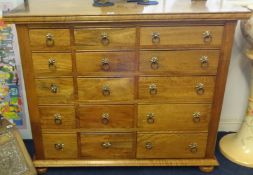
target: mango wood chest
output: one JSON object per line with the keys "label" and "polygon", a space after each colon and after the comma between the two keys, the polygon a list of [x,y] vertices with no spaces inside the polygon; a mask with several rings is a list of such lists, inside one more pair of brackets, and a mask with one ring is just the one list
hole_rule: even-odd
{"label": "mango wood chest", "polygon": [[167,1],[159,0],[159,6],[140,6],[134,3],[128,3],[118,0],[113,7],[92,7],[92,0],[63,0],[59,1],[41,0],[29,0],[28,3],[5,15],[5,22],[17,24],[17,29],[19,41],[33,136],[36,152],[34,159],[34,163],[40,173],[47,167],[76,166],[199,166],[201,170],[206,172],[211,171],[218,163],[214,155],[217,130],[219,121],[236,23],[238,19],[244,19],[250,16],[249,10],[240,7],[236,7],[224,1],[203,1],[193,2],[189,0],[175,0]]}

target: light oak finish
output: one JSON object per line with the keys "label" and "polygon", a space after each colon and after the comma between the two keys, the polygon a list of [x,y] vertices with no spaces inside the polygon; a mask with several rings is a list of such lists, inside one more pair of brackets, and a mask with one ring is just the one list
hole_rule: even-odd
{"label": "light oak finish", "polygon": [[214,166],[201,166],[199,167],[200,171],[201,171],[205,173],[210,173],[214,170]]}

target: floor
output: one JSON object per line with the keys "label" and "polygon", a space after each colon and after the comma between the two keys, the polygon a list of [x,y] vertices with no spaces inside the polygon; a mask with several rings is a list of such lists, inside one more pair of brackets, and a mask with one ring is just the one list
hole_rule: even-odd
{"label": "floor", "polygon": [[[206,175],[206,173],[203,173],[198,170],[198,168],[194,167],[110,167],[104,168],[98,167],[100,168],[49,168],[47,173],[45,174],[48,175]],[[216,168],[213,172],[208,174],[209,175],[253,175],[253,169],[248,168],[240,166],[231,162],[228,160],[222,155],[217,147],[216,151],[216,155],[219,161],[220,165],[220,166]],[[33,152],[33,145],[31,140],[25,140],[28,150],[30,154]],[[223,132],[218,134],[218,140],[220,140],[220,138],[226,134],[226,133]]]}

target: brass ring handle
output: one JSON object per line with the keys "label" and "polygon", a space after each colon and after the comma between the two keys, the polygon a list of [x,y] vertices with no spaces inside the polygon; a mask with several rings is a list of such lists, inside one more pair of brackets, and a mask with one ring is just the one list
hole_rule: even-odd
{"label": "brass ring handle", "polygon": [[52,47],[54,44],[54,36],[50,33],[49,32],[46,36],[46,44],[48,47]]}
{"label": "brass ring handle", "polygon": [[54,121],[56,125],[61,125],[62,123],[62,116],[59,114],[55,114],[54,117]]}
{"label": "brass ring handle", "polygon": [[103,124],[107,125],[108,124],[110,120],[109,121],[110,117],[109,113],[103,113],[102,115],[102,119],[101,120]]}
{"label": "brass ring handle", "polygon": [[196,92],[198,95],[203,95],[205,91],[204,84],[200,83],[199,83],[195,86]]}
{"label": "brass ring handle", "polygon": [[199,112],[195,112],[192,114],[193,118],[193,122],[195,123],[199,123],[201,118],[201,113]]}
{"label": "brass ring handle", "polygon": [[54,144],[55,149],[59,151],[63,151],[64,149],[64,144],[60,143],[56,144]]}
{"label": "brass ring handle", "polygon": [[153,95],[157,94],[157,86],[155,84],[151,84],[150,86],[149,84],[149,92],[152,96]]}
{"label": "brass ring handle", "polygon": [[212,42],[212,33],[210,31],[207,31],[203,32],[202,36],[203,34],[203,39],[204,43],[208,43]]}
{"label": "brass ring handle", "polygon": [[155,118],[154,113],[148,113],[147,116],[147,123],[149,124],[153,124],[155,122]]}
{"label": "brass ring handle", "polygon": [[160,43],[160,33],[156,32],[153,32],[152,35],[152,43],[155,44]]}
{"label": "brass ring handle", "polygon": [[154,70],[159,68],[159,62],[157,61],[159,61],[157,57],[152,57],[150,61],[151,63],[151,68],[154,69]]}
{"label": "brass ring handle", "polygon": [[151,142],[147,142],[145,143],[145,147],[147,150],[151,150],[153,147],[153,146]]}
{"label": "brass ring handle", "polygon": [[102,34],[101,32],[101,43],[104,45],[108,45],[110,42],[109,37],[107,33],[103,32]]}
{"label": "brass ring handle", "polygon": [[208,57],[206,56],[202,56],[200,59],[201,67],[207,67],[209,63]]}
{"label": "brass ring handle", "polygon": [[57,93],[58,92],[58,88],[57,85],[53,84],[52,83],[50,89],[52,93]]}
{"label": "brass ring handle", "polygon": [[50,58],[48,61],[48,66],[50,67],[54,67],[56,64],[56,60],[54,58]]}
{"label": "brass ring handle", "polygon": [[188,146],[190,151],[190,152],[195,153],[198,151],[198,145],[196,143],[192,143]]}
{"label": "brass ring handle", "polygon": [[104,71],[108,71],[110,68],[109,59],[107,58],[103,58],[101,61],[101,67]]}
{"label": "brass ring handle", "polygon": [[110,91],[110,90],[109,86],[105,85],[102,87],[102,94],[105,96],[109,96],[111,92]]}
{"label": "brass ring handle", "polygon": [[107,149],[111,147],[112,146],[111,142],[103,142],[101,145],[102,147]]}

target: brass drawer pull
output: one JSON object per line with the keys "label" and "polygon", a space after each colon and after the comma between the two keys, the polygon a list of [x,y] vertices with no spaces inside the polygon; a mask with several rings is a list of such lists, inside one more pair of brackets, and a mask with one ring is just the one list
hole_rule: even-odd
{"label": "brass drawer pull", "polygon": [[193,122],[195,123],[199,123],[200,121],[201,113],[199,112],[195,112],[192,114],[193,118]]}
{"label": "brass drawer pull", "polygon": [[152,35],[152,43],[155,44],[160,43],[160,34],[157,32],[153,32]]}
{"label": "brass drawer pull", "polygon": [[107,33],[103,32],[102,34],[101,32],[101,43],[106,46],[107,44],[108,46],[110,42],[109,37]]}
{"label": "brass drawer pull", "polygon": [[199,95],[203,95],[205,91],[204,84],[200,83],[198,83],[195,88],[196,89],[196,93]]}
{"label": "brass drawer pull", "polygon": [[103,124],[107,125],[108,124],[110,120],[109,121],[110,116],[109,113],[103,113],[102,115],[102,119],[101,120]]}
{"label": "brass drawer pull", "polygon": [[48,65],[50,69],[50,67],[55,67],[56,66],[56,62],[54,58],[50,58],[48,61]]}
{"label": "brass drawer pull", "polygon": [[112,146],[111,142],[104,142],[100,145],[104,148],[107,149],[111,147]]}
{"label": "brass drawer pull", "polygon": [[148,113],[147,116],[147,123],[149,124],[153,124],[155,122],[155,118],[154,113]]}
{"label": "brass drawer pull", "polygon": [[49,32],[46,36],[46,44],[49,48],[50,47],[54,46],[54,36],[50,33]]}
{"label": "brass drawer pull", "polygon": [[57,93],[58,92],[58,88],[57,85],[53,84],[52,83],[50,89],[52,93]]}
{"label": "brass drawer pull", "polygon": [[55,149],[59,151],[63,151],[64,149],[64,144],[60,143],[56,144],[54,144]]}
{"label": "brass drawer pull", "polygon": [[198,145],[195,143],[193,143],[188,146],[190,151],[190,152],[195,153],[198,151]]}
{"label": "brass drawer pull", "polygon": [[154,70],[159,68],[159,62],[157,61],[159,61],[157,57],[152,57],[150,61],[151,63],[151,68],[154,69]]}
{"label": "brass drawer pull", "polygon": [[110,87],[106,85],[105,84],[102,88],[102,94],[105,96],[109,96],[111,92],[110,91]]}
{"label": "brass drawer pull", "polygon": [[151,142],[147,142],[145,143],[145,147],[147,150],[151,150],[153,147],[153,146]]}
{"label": "brass drawer pull", "polygon": [[153,95],[157,94],[157,86],[155,84],[151,84],[150,86],[149,84],[149,92],[152,96]]}
{"label": "brass drawer pull", "polygon": [[104,71],[108,71],[110,68],[109,59],[107,58],[103,58],[101,61],[101,67]]}
{"label": "brass drawer pull", "polygon": [[59,114],[55,114],[54,117],[54,121],[56,125],[61,125],[62,123],[62,116]]}
{"label": "brass drawer pull", "polygon": [[203,32],[203,41],[206,43],[211,43],[212,39],[212,35],[210,31],[207,31]]}
{"label": "brass drawer pull", "polygon": [[201,67],[207,67],[209,63],[208,57],[206,56],[202,56],[200,59]]}

